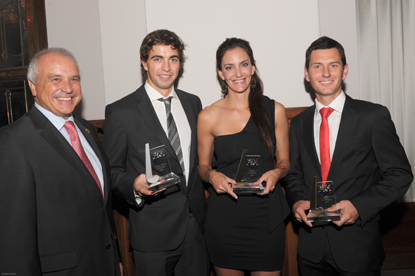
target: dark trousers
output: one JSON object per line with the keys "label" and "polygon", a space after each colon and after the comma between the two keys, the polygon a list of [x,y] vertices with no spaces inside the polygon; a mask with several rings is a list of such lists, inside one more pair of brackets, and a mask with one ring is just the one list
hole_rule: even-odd
{"label": "dark trousers", "polygon": [[189,276],[200,275],[202,276],[209,275],[210,271],[210,265],[206,245],[204,239],[192,214],[189,214],[189,221],[187,231],[184,239],[181,245],[177,248],[171,251],[159,252],[144,252],[133,250],[135,264],[136,276],[144,276],[148,275],[155,276],[170,276],[174,274],[176,276]]}
{"label": "dark trousers", "polygon": [[353,273],[344,271],[338,268],[333,258],[330,246],[326,236],[325,242],[324,253],[323,259],[318,263],[314,263],[305,259],[298,255],[298,259],[300,274],[302,276],[380,276],[380,269],[375,271],[360,273]]}

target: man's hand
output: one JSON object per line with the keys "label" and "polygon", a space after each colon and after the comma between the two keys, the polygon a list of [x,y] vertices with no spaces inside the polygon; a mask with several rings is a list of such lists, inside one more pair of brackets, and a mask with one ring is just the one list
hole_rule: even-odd
{"label": "man's hand", "polygon": [[145,188],[143,184],[143,183],[146,184],[147,182],[145,174],[141,174],[135,179],[134,184],[134,190],[137,192],[140,197],[153,196],[157,195],[161,192],[165,190],[167,188],[164,188],[154,192]]}
{"label": "man's hand", "polygon": [[307,221],[307,216],[305,212],[306,211],[310,209],[310,201],[301,200],[297,202],[296,202],[293,207],[293,211],[296,219],[300,222],[303,222],[310,227],[314,226],[312,224],[312,223]]}
{"label": "man's hand", "polygon": [[358,219],[359,215],[357,210],[352,203],[348,200],[343,200],[336,204],[335,204],[328,209],[326,210],[331,211],[335,211],[341,209],[342,213],[341,220],[332,222],[338,226],[346,225],[350,224],[354,224],[357,219]]}

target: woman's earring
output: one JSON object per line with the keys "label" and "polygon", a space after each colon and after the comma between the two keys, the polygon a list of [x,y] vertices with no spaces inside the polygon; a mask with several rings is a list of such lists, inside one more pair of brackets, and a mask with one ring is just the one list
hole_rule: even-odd
{"label": "woman's earring", "polygon": [[221,85],[221,92],[226,96],[228,93],[228,86],[225,80],[223,79],[222,78]]}
{"label": "woman's earring", "polygon": [[251,90],[254,94],[256,87],[256,80],[253,78],[251,78],[250,85]]}

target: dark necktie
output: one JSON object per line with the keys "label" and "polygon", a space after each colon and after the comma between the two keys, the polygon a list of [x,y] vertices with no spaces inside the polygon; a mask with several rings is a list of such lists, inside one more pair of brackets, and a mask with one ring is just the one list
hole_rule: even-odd
{"label": "dark necktie", "polygon": [[166,111],[167,124],[168,132],[168,136],[170,143],[173,148],[180,163],[183,173],[184,175],[185,173],[184,163],[183,156],[179,136],[175,122],[171,112],[171,102],[172,96],[171,96],[167,98],[160,98],[159,100],[163,102],[164,102]]}
{"label": "dark necktie", "polygon": [[321,107],[320,112],[322,119],[322,121],[320,127],[320,158],[321,166],[322,180],[326,182],[327,178],[331,163],[330,156],[329,132],[328,118],[330,115],[334,110],[333,108],[322,108]]}
{"label": "dark necktie", "polygon": [[76,152],[85,165],[88,170],[91,174],[96,182],[100,190],[102,195],[103,195],[102,187],[101,187],[99,179],[94,169],[83,148],[79,138],[78,133],[74,124],[72,121],[67,121],[64,126],[68,133],[70,137],[71,143],[73,148]]}

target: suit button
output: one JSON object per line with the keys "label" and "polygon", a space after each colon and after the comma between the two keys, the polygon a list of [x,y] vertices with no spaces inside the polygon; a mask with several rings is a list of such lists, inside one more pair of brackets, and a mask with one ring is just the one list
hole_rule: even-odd
{"label": "suit button", "polygon": [[106,249],[112,248],[111,247],[111,245],[109,243],[106,247]]}
{"label": "suit button", "polygon": [[178,176],[181,177],[183,176],[183,173],[179,173]]}

